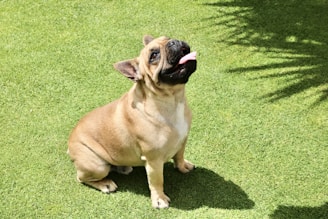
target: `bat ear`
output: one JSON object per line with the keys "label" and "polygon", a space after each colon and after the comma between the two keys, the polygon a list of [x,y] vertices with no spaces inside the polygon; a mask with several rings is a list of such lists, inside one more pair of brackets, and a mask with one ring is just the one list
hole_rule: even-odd
{"label": "bat ear", "polygon": [[124,75],[125,76],[131,80],[135,82],[141,79],[140,74],[139,76],[138,63],[137,58],[135,59],[127,60],[118,62],[114,64],[114,68]]}
{"label": "bat ear", "polygon": [[152,40],[153,42],[154,37],[153,37],[149,35],[145,35],[143,38],[143,42],[144,46],[145,46],[151,42]]}

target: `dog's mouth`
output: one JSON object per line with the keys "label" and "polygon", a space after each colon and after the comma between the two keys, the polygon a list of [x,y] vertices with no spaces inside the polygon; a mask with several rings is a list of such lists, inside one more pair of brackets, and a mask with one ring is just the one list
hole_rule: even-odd
{"label": "dog's mouth", "polygon": [[194,52],[191,52],[191,53],[184,55],[179,61],[180,66],[181,64],[185,64],[187,62],[192,60],[196,60],[196,54],[198,53]]}
{"label": "dog's mouth", "polygon": [[[181,57],[178,63],[175,67],[173,67],[171,75],[173,77],[172,73],[173,74],[177,74],[183,77],[187,74],[189,73],[189,74],[188,78],[192,72],[193,73],[196,69],[196,66],[193,65],[196,65],[196,52],[191,52]],[[191,72],[191,70],[194,68],[190,68],[194,66],[195,69]],[[189,72],[186,72],[187,71]]]}
{"label": "dog's mouth", "polygon": [[159,77],[160,81],[171,85],[182,84],[187,83],[190,76],[193,72],[195,72],[197,64],[196,57],[196,52],[192,52],[190,53],[184,54],[177,58],[176,64],[171,68],[167,69],[164,69],[160,72]]}

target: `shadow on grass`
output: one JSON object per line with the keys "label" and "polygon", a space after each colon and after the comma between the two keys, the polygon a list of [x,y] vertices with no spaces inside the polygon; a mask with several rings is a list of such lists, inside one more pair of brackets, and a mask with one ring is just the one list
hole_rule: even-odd
{"label": "shadow on grass", "polygon": [[279,206],[274,212],[274,213],[270,215],[270,218],[275,219],[303,219],[326,219],[328,216],[328,203],[325,203],[325,204],[319,207],[305,207],[285,206]]}
{"label": "shadow on grass", "polygon": [[[183,174],[174,169],[172,162],[165,165],[164,172],[164,181],[165,179],[164,187],[165,193],[171,198],[171,202],[170,206],[174,208],[188,210],[196,209],[205,206],[210,208],[233,209],[250,209],[254,207],[255,203],[249,199],[247,194],[237,185],[230,181],[227,181],[222,177],[211,171],[201,167],[198,167],[193,171],[187,174]],[[148,188],[146,173],[144,167],[134,168],[133,172],[127,176],[114,173],[110,173],[110,177],[117,183],[119,187],[118,191],[129,191],[147,196],[150,195]]]}
{"label": "shadow on grass", "polygon": [[310,89],[315,89],[314,94],[317,99],[316,104],[328,99],[328,4],[328,0],[292,0],[288,1],[282,0],[267,1],[259,0],[247,0],[223,1],[225,0],[214,3],[205,3],[204,5],[208,7],[215,7],[217,10],[217,15],[213,17],[209,18],[216,27],[227,30],[227,34],[222,41],[230,45],[241,45],[247,47],[257,48],[275,55],[272,55],[273,64],[261,64],[254,66],[247,66],[240,68],[230,69],[234,73],[242,73],[269,70],[274,73],[265,76],[265,78],[278,78],[282,80],[281,87],[276,90],[264,95],[263,97],[273,101],[288,97],[305,92]]}

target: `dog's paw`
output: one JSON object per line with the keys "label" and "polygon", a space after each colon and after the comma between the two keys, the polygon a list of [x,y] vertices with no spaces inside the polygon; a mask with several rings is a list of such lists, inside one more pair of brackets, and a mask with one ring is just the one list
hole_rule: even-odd
{"label": "dog's paw", "polygon": [[111,169],[111,171],[115,171],[121,174],[127,175],[131,173],[133,170],[133,168],[129,166],[112,166]]}
{"label": "dog's paw", "polygon": [[105,179],[98,182],[99,183],[98,187],[101,192],[106,193],[111,193],[116,191],[118,187],[113,181],[108,179]]}
{"label": "dog's paw", "polygon": [[152,198],[152,206],[155,208],[161,209],[164,208],[168,208],[169,206],[170,198],[164,194],[160,195],[152,195],[151,200]]}
{"label": "dog's paw", "polygon": [[177,164],[175,164],[175,167],[182,173],[187,173],[194,169],[195,167],[192,163],[186,160],[183,160],[185,161]]}

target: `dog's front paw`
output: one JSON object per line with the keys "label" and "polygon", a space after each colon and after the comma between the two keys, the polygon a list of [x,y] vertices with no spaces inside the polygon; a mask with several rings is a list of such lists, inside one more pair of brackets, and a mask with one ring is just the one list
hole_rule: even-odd
{"label": "dog's front paw", "polygon": [[111,166],[111,171],[114,171],[118,173],[126,175],[130,174],[133,170],[133,168],[129,166]]}
{"label": "dog's front paw", "polygon": [[186,160],[184,160],[184,161],[180,163],[176,163],[175,166],[181,173],[187,173],[194,169],[195,167],[192,163]]}
{"label": "dog's front paw", "polygon": [[170,198],[163,193],[162,195],[153,195],[151,196],[152,202],[152,206],[155,208],[161,209],[164,208],[168,208],[169,206]]}

